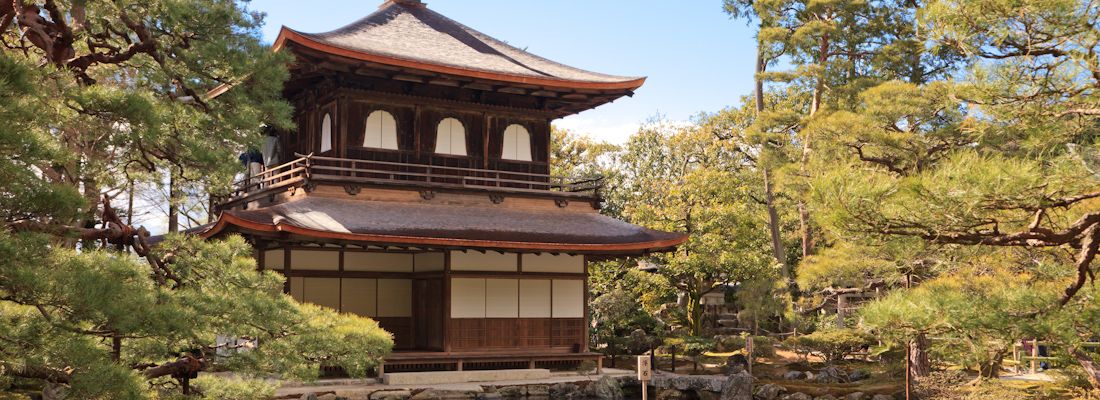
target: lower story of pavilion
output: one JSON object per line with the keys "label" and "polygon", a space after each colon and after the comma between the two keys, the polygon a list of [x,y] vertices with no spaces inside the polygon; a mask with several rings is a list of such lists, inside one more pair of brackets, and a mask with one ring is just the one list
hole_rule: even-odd
{"label": "lower story of pavilion", "polygon": [[387,370],[437,369],[518,368],[568,366],[584,360],[598,361],[599,356],[588,349],[588,294],[586,257],[582,255],[466,250],[440,250],[430,251],[383,249],[342,245],[283,245],[257,251],[258,262],[263,268],[279,271],[289,278],[284,289],[297,300],[371,318],[394,335],[395,350],[386,360]]}
{"label": "lower story of pavilion", "polygon": [[258,267],[279,272],[288,278],[283,289],[297,300],[372,318],[394,336],[395,350],[386,360],[385,369],[484,369],[549,367],[599,358],[589,348],[588,261],[597,257],[623,257],[670,250],[687,239],[685,235],[655,231],[600,215],[590,208],[574,210],[550,200],[515,201],[515,206],[477,203],[478,197],[454,195],[443,205],[443,194],[417,203],[333,198],[311,195],[262,208],[224,211],[215,223],[196,233],[208,238],[234,233],[243,235],[255,245]]}

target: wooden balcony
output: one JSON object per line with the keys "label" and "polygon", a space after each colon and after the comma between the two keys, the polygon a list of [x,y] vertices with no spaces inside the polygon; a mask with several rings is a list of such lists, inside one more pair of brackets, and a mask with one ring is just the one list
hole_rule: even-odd
{"label": "wooden balcony", "polygon": [[295,154],[299,158],[278,166],[270,167],[256,175],[247,177],[233,184],[234,192],[216,207],[220,210],[229,209],[258,200],[287,188],[321,184],[342,185],[348,188],[361,188],[370,186],[473,191],[508,194],[539,195],[555,198],[598,200],[603,177],[576,178],[533,173],[381,161],[327,157],[322,156]]}

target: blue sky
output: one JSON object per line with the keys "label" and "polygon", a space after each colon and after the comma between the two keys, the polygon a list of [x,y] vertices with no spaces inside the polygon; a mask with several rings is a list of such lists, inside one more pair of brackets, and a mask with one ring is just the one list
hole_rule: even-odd
{"label": "blue sky", "polygon": [[[648,77],[647,82],[634,96],[556,121],[557,125],[604,140],[621,143],[642,123],[657,115],[672,121],[686,121],[699,112],[714,111],[737,103],[739,98],[751,91],[755,47],[754,32],[743,20],[731,20],[721,11],[721,0],[640,1],[608,0],[424,0],[430,8],[477,30],[538,55],[580,68],[611,74]],[[382,0],[348,0],[307,2],[291,0],[253,0],[249,8],[267,13],[264,40],[273,42],[281,25],[307,32],[322,32],[340,27],[376,10]]]}

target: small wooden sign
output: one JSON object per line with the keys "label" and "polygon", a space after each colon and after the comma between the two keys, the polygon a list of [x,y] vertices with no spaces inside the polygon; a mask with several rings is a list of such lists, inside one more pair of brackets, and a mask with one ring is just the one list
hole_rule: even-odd
{"label": "small wooden sign", "polygon": [[651,361],[649,356],[637,356],[637,376],[640,381],[647,381],[651,380],[652,376],[652,368]]}
{"label": "small wooden sign", "polygon": [[747,336],[745,343],[745,354],[747,362],[747,368],[749,373],[752,374],[752,367],[754,356],[754,342],[752,336]]}

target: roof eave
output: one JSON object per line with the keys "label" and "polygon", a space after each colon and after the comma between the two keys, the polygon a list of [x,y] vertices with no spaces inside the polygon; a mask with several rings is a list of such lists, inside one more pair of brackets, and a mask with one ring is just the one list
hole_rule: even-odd
{"label": "roof eave", "polygon": [[273,50],[277,51],[285,47],[290,42],[317,51],[352,59],[399,67],[472,78],[490,80],[516,84],[541,86],[549,88],[561,89],[600,90],[617,90],[633,92],[644,84],[646,77],[641,77],[622,81],[608,82],[598,82],[545,78],[496,73],[406,59],[353,50],[317,41],[299,32],[283,26],[273,46]]}
{"label": "roof eave", "polygon": [[669,251],[688,240],[688,235],[681,234],[673,238],[655,241],[605,244],[597,243],[561,243],[527,242],[424,237],[393,235],[322,231],[280,223],[272,225],[255,222],[227,213],[222,213],[214,225],[198,235],[204,238],[212,238],[234,227],[250,231],[257,232],[298,235],[322,239],[394,245],[402,245],[434,247],[485,249],[498,249],[507,250],[576,253],[626,256]]}

